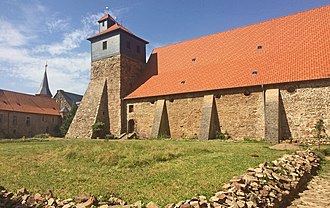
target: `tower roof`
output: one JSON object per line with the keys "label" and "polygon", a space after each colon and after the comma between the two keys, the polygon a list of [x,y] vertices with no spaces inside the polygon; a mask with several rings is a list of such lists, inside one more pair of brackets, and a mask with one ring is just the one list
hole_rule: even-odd
{"label": "tower roof", "polygon": [[48,66],[46,63],[45,68],[44,76],[39,89],[36,94],[36,95],[43,96],[52,97],[51,91],[50,91],[48,82],[47,73],[47,66]]}
{"label": "tower roof", "polygon": [[126,28],[117,22],[110,14],[106,14],[101,18],[97,21],[100,23],[104,21],[109,20],[113,23],[111,24],[110,24],[106,30],[99,32],[99,33],[88,38],[87,39],[87,40],[92,41],[94,38],[99,37],[106,34],[116,31],[122,31],[140,40],[141,40],[147,44],[149,43],[149,42],[137,36],[130,31]]}

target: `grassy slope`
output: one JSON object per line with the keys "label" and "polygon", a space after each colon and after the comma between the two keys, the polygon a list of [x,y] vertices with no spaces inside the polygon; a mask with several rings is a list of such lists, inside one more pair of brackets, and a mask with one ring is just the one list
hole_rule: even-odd
{"label": "grassy slope", "polygon": [[[152,200],[163,205],[189,198],[196,194],[209,196],[220,189],[224,183],[234,176],[241,174],[249,167],[253,167],[265,161],[269,161],[279,157],[285,152],[268,149],[265,143],[249,143],[245,142],[233,143],[217,141],[202,142],[194,141],[111,141],[83,140],[85,141],[62,141],[40,142],[30,142],[0,143],[0,184],[10,190],[14,190],[23,187],[33,192],[43,192],[48,189],[52,190],[57,197],[72,197],[78,194],[85,193],[100,195],[107,195],[112,194],[125,200],[132,202],[139,200],[147,202]],[[261,157],[250,157],[249,154],[257,154]]]}

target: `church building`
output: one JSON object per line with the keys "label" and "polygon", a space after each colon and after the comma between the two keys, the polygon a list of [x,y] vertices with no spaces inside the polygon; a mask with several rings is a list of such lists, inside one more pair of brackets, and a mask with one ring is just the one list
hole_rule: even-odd
{"label": "church building", "polygon": [[92,138],[96,136],[91,127],[97,122],[104,122],[103,136],[112,134],[120,138],[130,133],[135,133],[141,138],[169,137],[174,138],[197,138],[203,140],[215,138],[219,132],[226,132],[234,139],[264,139],[275,143],[282,139],[294,138],[299,139],[313,137],[315,124],[320,118],[324,121],[329,133],[330,123],[330,5],[231,30],[210,35],[154,49],[146,64],[146,46],[148,42],[131,32],[106,13],[99,21],[99,33],[87,39],[91,42],[91,80],[66,137],[73,138]]}
{"label": "church building", "polygon": [[49,88],[47,74],[45,69],[43,80],[39,89],[35,95],[31,95],[0,89],[0,138],[11,138],[32,137],[38,134],[42,134],[46,133],[55,136],[61,123],[61,118],[57,104],[52,98],[52,95]]}

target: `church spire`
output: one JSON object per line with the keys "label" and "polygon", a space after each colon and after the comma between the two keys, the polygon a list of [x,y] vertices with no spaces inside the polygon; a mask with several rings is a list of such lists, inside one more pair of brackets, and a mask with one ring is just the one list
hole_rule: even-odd
{"label": "church spire", "polygon": [[44,76],[41,84],[39,89],[36,94],[38,96],[43,96],[52,97],[52,95],[49,88],[47,74],[47,68],[48,66],[46,62]]}

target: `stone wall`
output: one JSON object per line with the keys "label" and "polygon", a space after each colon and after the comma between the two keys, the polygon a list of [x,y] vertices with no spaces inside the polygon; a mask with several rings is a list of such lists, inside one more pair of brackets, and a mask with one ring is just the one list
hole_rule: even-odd
{"label": "stone wall", "polygon": [[[313,81],[278,85],[263,87],[255,87],[194,93],[148,98],[126,100],[127,105],[134,105],[134,113],[128,113],[127,123],[129,119],[134,119],[137,132],[147,137],[150,136],[155,108],[155,106],[150,103],[165,98],[170,129],[171,138],[190,137],[197,137],[200,130],[202,116],[203,102],[204,95],[214,94],[215,98],[216,108],[220,125],[221,132],[228,132],[231,137],[235,139],[241,139],[245,138],[254,139],[265,139],[275,142],[279,139],[292,137],[296,139],[312,137],[315,123],[320,119],[324,120],[329,136],[330,108],[330,87],[329,80],[317,80]],[[287,89],[293,86],[296,88],[295,92],[288,92]]]}
{"label": "stone wall", "polygon": [[[323,119],[327,130],[327,134],[330,135],[330,79],[327,80],[288,84],[280,86],[281,104],[281,138],[289,138],[291,137],[295,139],[313,137],[314,133],[314,126],[319,119]],[[293,87],[294,92],[288,92],[287,89]]]}
{"label": "stone wall", "polygon": [[[131,102],[132,101],[127,101],[127,122],[130,120],[134,120],[135,126],[135,130],[140,138],[149,138],[150,136],[151,131],[153,123],[153,119],[155,108],[156,110],[157,101],[151,101],[153,100],[148,101],[148,99],[143,99],[145,100],[138,100]],[[133,106],[132,112],[129,112],[130,105],[131,106]]]}
{"label": "stone wall", "polygon": [[255,89],[250,89],[249,93],[247,92],[244,94],[245,89],[237,90],[228,90],[220,93],[221,97],[215,99],[217,105],[218,115],[220,122],[220,127],[222,132],[227,131],[232,138],[240,139],[245,138],[260,139],[264,138],[264,113],[263,92],[259,88]]}
{"label": "stone wall", "polygon": [[48,133],[54,136],[58,133],[57,131],[61,123],[61,117],[59,116],[47,115],[27,113],[16,112],[6,111],[0,111],[0,138],[19,138],[24,136],[27,137],[31,137],[43,133]]}

